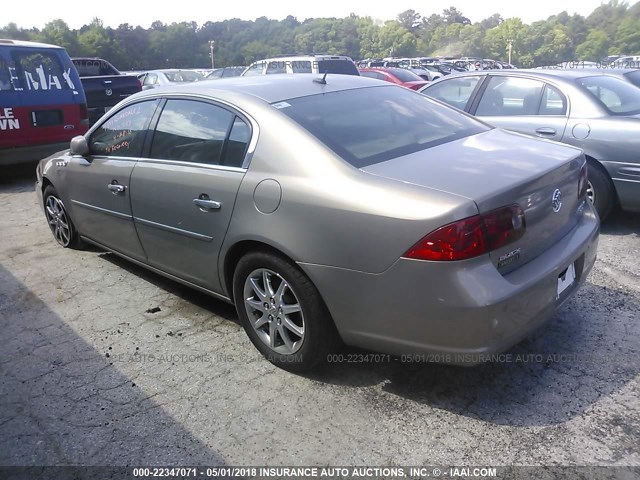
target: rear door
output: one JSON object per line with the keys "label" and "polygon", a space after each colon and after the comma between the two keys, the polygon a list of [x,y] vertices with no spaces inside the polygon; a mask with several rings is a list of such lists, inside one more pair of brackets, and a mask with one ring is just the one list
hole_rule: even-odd
{"label": "rear door", "polygon": [[193,99],[169,98],[164,106],[153,135],[149,157],[136,164],[131,179],[131,195],[132,209],[138,234],[147,255],[149,264],[166,272],[214,291],[222,291],[217,269],[218,255],[230,221],[239,187],[245,173],[244,160],[251,134],[250,122],[228,108],[205,100]]}
{"label": "rear door", "polygon": [[22,146],[26,144],[26,135],[28,127],[28,112],[23,108],[21,92],[15,87],[19,87],[16,76],[15,65],[10,55],[9,49],[5,47],[0,47],[0,149]]}
{"label": "rear door", "polygon": [[114,250],[139,260],[145,260],[145,255],[136,232],[132,216],[130,198],[130,177],[136,163],[142,155],[148,128],[159,101],[155,100],[148,100],[126,106],[104,121],[91,135],[89,139],[90,155],[83,157],[75,155],[61,171],[65,178],[69,206],[72,212],[73,219],[80,233]]}
{"label": "rear door", "polygon": [[20,130],[17,136],[24,145],[41,145],[68,141],[74,136],[85,133],[88,127],[86,116],[86,100],[77,73],[64,49],[58,48],[43,48],[15,46],[9,47],[4,57],[10,73],[10,88],[2,91],[2,104],[6,95],[16,105],[11,112],[2,111],[5,122],[0,120],[0,128],[10,132],[9,136],[16,135],[16,130]]}
{"label": "rear door", "polygon": [[562,139],[567,122],[568,104],[565,96],[555,87],[539,80],[514,76],[489,75],[485,86],[471,106],[470,113],[495,126],[542,138],[558,141]]}

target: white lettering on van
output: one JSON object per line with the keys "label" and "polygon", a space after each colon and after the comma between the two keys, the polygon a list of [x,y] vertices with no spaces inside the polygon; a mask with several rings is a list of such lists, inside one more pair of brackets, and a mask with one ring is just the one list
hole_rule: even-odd
{"label": "white lettering on van", "polygon": [[[53,88],[60,90],[63,88],[60,80],[57,75],[53,75],[49,74],[47,79],[43,65],[41,65],[34,70],[36,72],[25,72],[25,77],[28,90],[49,90]],[[70,77],[70,68],[65,72],[63,72],[63,77],[68,85],[73,89],[75,88]],[[34,78],[34,73],[35,73],[36,78]]]}
{"label": "white lettering on van", "polygon": [[39,90],[40,86],[38,82],[34,80],[33,75],[29,72],[25,72],[25,78],[28,89],[29,90]]}
{"label": "white lettering on van", "polygon": [[72,80],[70,75],[71,69],[69,68],[63,73],[63,77],[65,80],[70,89],[75,90],[75,86]]}
{"label": "white lettering on van", "polygon": [[13,108],[9,107],[10,108],[4,108],[0,109],[0,130],[9,130],[20,129],[19,120],[14,118]]}

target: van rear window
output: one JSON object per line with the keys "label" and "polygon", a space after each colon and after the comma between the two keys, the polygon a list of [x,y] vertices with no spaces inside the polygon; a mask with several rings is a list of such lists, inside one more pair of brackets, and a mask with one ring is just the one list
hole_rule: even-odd
{"label": "van rear window", "polygon": [[26,90],[68,90],[77,88],[74,84],[70,76],[70,67],[65,69],[56,53],[49,51],[42,51],[30,49],[26,50],[12,50],[11,55],[15,65],[15,71],[13,80],[14,86]]}

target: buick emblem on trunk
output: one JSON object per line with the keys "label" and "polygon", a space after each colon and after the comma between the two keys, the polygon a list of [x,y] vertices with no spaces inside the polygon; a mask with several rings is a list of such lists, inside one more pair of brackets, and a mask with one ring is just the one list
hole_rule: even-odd
{"label": "buick emblem on trunk", "polygon": [[106,96],[111,96],[113,92],[112,93],[112,89],[106,89],[105,92]]}
{"label": "buick emblem on trunk", "polygon": [[556,214],[557,213],[559,212],[562,206],[562,195],[560,190],[556,189],[553,194],[552,197],[552,204],[553,210]]}

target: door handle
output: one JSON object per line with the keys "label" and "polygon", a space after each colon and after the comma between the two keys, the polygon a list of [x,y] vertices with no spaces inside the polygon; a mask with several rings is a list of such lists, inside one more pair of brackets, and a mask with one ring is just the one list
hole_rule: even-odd
{"label": "door handle", "polygon": [[126,186],[117,184],[115,183],[111,183],[113,184],[108,184],[107,187],[112,193],[117,194],[122,193],[126,190]]}
{"label": "door handle", "polygon": [[543,127],[536,129],[535,132],[540,135],[554,135],[557,133],[555,129],[550,127]]}
{"label": "door handle", "polygon": [[201,209],[201,210],[206,211],[214,209],[220,209],[222,204],[220,202],[208,199],[197,198],[193,199],[193,203]]}

